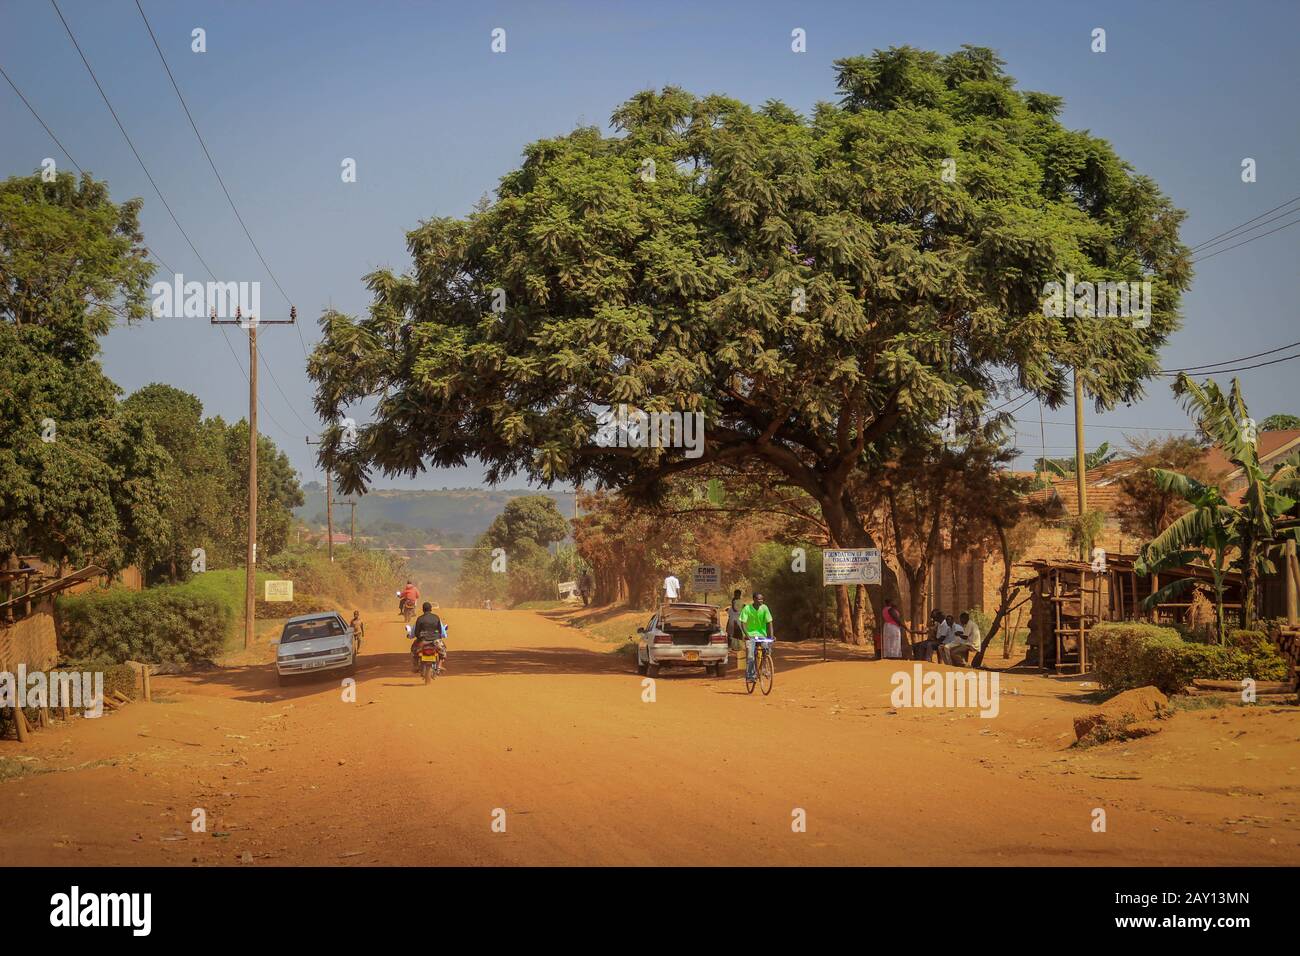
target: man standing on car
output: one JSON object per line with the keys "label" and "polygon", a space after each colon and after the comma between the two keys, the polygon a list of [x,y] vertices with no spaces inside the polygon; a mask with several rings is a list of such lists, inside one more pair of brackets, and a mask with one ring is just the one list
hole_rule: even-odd
{"label": "man standing on car", "polygon": [[746,679],[751,682],[757,679],[755,663],[756,638],[773,638],[773,617],[760,592],[754,592],[751,603],[745,606],[741,611],[740,622],[746,636]]}
{"label": "man standing on car", "polygon": [[[445,657],[445,644],[441,643],[444,636],[444,627],[439,615],[433,612],[431,602],[424,602],[422,609],[424,613],[416,619],[412,629],[412,639],[411,652],[415,671],[419,672],[419,664],[416,654],[416,650],[425,639],[439,644],[440,657]],[[443,670],[440,659],[439,670]]]}

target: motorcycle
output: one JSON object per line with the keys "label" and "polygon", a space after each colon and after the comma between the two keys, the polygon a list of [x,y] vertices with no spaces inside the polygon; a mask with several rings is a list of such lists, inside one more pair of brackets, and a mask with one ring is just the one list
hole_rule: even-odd
{"label": "motorcycle", "polygon": [[[412,654],[413,670],[421,675],[426,685],[442,673],[445,656],[445,646],[443,642],[449,627],[444,624],[442,630],[442,637],[434,639],[422,638],[413,645],[411,653]],[[407,626],[408,637],[412,635],[413,627]]]}
{"label": "motorcycle", "polygon": [[401,606],[401,610],[404,622],[409,623],[414,619],[416,607],[414,599],[404,598],[400,602]]}
{"label": "motorcycle", "polygon": [[418,660],[418,668],[425,684],[429,684],[440,672],[440,662],[441,656],[437,641],[422,639],[418,644],[414,655]]}

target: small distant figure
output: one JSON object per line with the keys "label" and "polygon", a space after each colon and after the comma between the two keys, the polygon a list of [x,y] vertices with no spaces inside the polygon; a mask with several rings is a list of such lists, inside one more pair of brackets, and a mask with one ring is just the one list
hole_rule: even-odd
{"label": "small distant figure", "polygon": [[672,602],[677,600],[680,590],[680,582],[678,578],[670,572],[664,579],[663,584],[664,596],[667,602]]}
{"label": "small distant figure", "polygon": [[882,657],[889,659],[902,659],[902,620],[900,611],[892,599],[886,599],[882,613]]}
{"label": "small distant figure", "polygon": [[733,649],[739,650],[743,642],[743,632],[740,625],[740,619],[743,602],[742,591],[738,587],[734,592],[727,611],[728,618],[727,623],[729,641]]}
{"label": "small distant figure", "polygon": [[589,602],[593,589],[593,582],[589,573],[584,571],[579,580],[578,589],[584,608],[589,606]]}
{"label": "small distant figure", "polygon": [[353,631],[356,643],[356,647],[359,652],[364,635],[364,625],[359,610],[354,610],[350,625]]}
{"label": "small distant figure", "polygon": [[484,606],[485,610],[490,611],[492,610],[492,602],[490,598],[484,600]]}

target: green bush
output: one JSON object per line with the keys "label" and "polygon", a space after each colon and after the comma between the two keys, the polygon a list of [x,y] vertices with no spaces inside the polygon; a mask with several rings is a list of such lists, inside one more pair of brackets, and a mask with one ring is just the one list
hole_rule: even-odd
{"label": "green bush", "polygon": [[112,589],[59,599],[60,653],[66,658],[86,658],[118,663],[131,659],[153,662],[189,662],[213,658],[221,651],[227,632],[234,620],[229,604],[208,594],[194,593],[189,584],[151,588],[143,591]]}
{"label": "green bush", "polygon": [[1227,641],[1228,646],[1237,648],[1244,652],[1251,661],[1251,676],[1258,680],[1281,681],[1287,678],[1287,665],[1277,646],[1267,633],[1260,631],[1251,631],[1236,629],[1228,632]]}
{"label": "green bush", "polygon": [[1175,629],[1142,623],[1126,622],[1099,624],[1088,632],[1088,655],[1096,679],[1107,689],[1118,690],[1151,685],[1168,694],[1179,693],[1196,678],[1238,680],[1245,678],[1272,679],[1281,660],[1274,651],[1270,657],[1271,642],[1263,635],[1264,648],[1253,636],[1245,637],[1236,645],[1209,645],[1185,641]]}

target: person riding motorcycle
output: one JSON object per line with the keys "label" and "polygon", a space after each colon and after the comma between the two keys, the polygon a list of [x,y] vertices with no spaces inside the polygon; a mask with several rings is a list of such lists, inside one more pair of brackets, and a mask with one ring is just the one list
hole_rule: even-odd
{"label": "person riding motorcycle", "polygon": [[438,672],[443,673],[446,655],[445,636],[445,626],[439,616],[433,611],[431,602],[424,602],[422,609],[424,613],[416,619],[411,630],[412,641],[411,650],[414,671],[418,673],[420,664],[418,651],[421,644],[427,641],[435,644],[439,652]]}
{"label": "person riding motorcycle", "polygon": [[418,606],[420,599],[420,593],[418,589],[412,581],[408,580],[402,590],[398,592],[399,600],[399,613],[402,613],[405,604],[409,601],[412,607]]}

